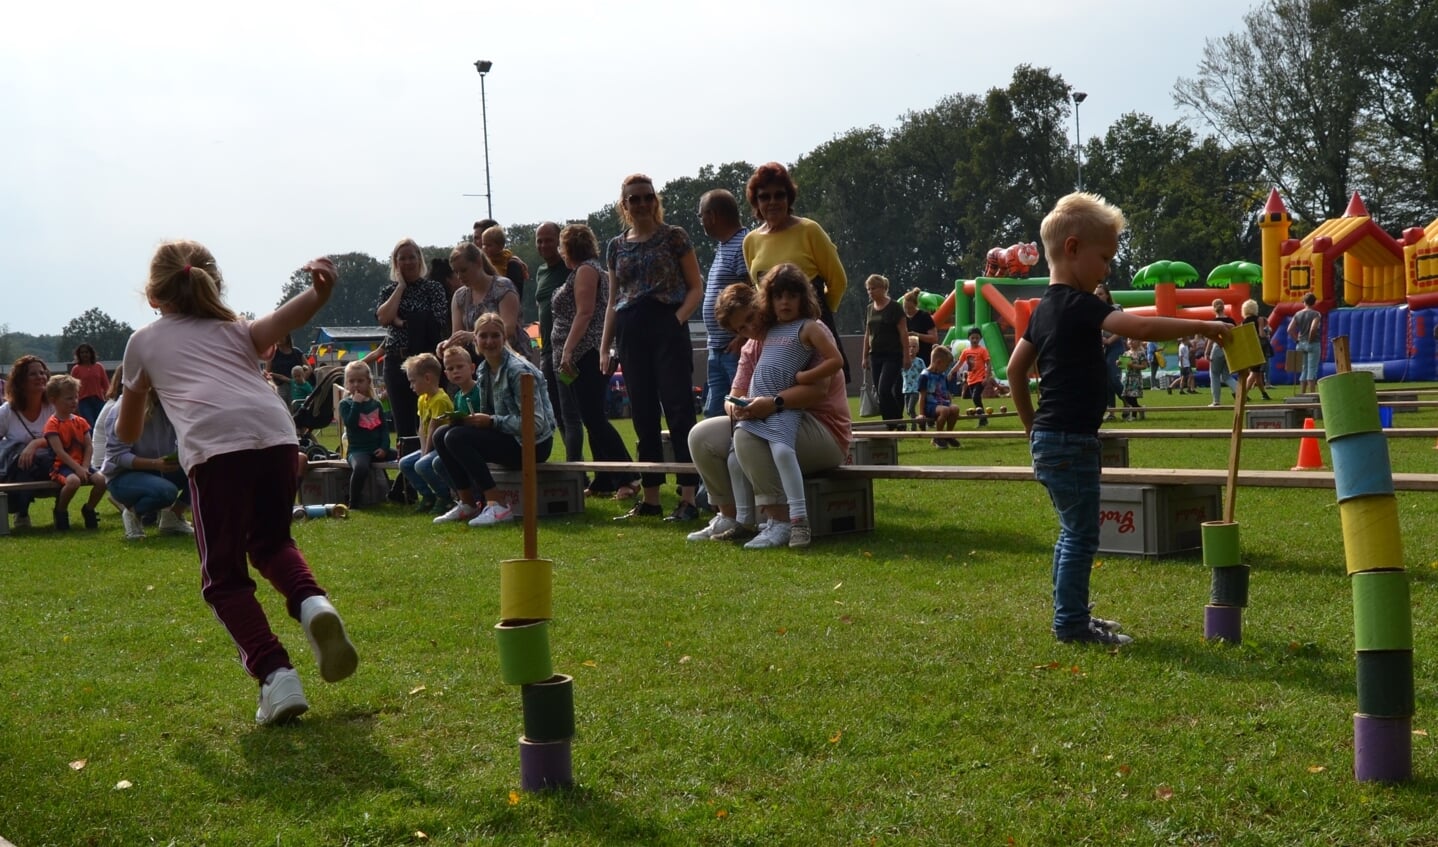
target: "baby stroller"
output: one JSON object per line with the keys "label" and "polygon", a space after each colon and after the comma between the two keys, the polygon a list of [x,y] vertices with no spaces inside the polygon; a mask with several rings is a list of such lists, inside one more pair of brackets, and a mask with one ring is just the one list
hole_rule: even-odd
{"label": "baby stroller", "polygon": [[327,449],[314,438],[313,431],[332,424],[335,418],[334,397],[334,386],[342,384],[344,376],[344,365],[334,365],[320,368],[316,371],[314,392],[301,402],[293,415],[301,453],[311,460],[338,459],[338,454]]}

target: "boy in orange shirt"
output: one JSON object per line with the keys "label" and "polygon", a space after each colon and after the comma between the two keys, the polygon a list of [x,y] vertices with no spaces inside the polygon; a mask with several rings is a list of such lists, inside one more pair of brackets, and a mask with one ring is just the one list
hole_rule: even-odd
{"label": "boy in orange shirt", "polygon": [[46,386],[46,396],[53,406],[55,412],[46,422],[44,432],[47,441],[56,458],[50,477],[62,485],[53,514],[57,532],[70,529],[68,507],[82,483],[92,485],[91,497],[81,511],[86,529],[98,529],[96,507],[104,495],[107,485],[106,477],[91,466],[93,447],[90,423],[76,413],[79,403],[80,380],[64,374],[51,377]]}
{"label": "boy in orange shirt", "polygon": [[968,347],[960,354],[950,377],[955,378],[958,373],[966,374],[962,396],[971,399],[978,411],[979,427],[987,426],[987,418],[984,411],[983,398],[985,384],[990,376],[991,366],[989,353],[982,345],[982,333],[978,327],[972,327],[968,335]]}

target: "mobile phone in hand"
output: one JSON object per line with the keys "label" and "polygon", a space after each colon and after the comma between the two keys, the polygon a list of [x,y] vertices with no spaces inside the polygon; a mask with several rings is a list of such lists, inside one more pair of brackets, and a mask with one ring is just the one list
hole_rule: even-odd
{"label": "mobile phone in hand", "polygon": [[738,397],[731,395],[726,395],[725,400],[739,407],[745,407],[750,404],[750,400],[746,398]]}

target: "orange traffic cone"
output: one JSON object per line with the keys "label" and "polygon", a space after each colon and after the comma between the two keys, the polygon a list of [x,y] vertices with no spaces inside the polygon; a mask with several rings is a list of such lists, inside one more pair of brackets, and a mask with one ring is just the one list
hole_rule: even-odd
{"label": "orange traffic cone", "polygon": [[[1298,455],[1298,464],[1291,469],[1295,471],[1308,470],[1320,470],[1324,468],[1317,437],[1308,436],[1301,439]],[[1305,419],[1303,429],[1310,430],[1315,428],[1315,421],[1311,416]]]}

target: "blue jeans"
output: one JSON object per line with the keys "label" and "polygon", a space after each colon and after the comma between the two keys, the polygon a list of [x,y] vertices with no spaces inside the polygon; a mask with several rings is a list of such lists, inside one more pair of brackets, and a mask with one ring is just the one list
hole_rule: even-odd
{"label": "blue jeans", "polygon": [[1059,519],[1060,533],[1054,548],[1052,571],[1054,606],[1053,632],[1061,637],[1083,633],[1089,626],[1089,586],[1094,557],[1099,544],[1101,495],[1100,478],[1100,442],[1095,435],[1042,431],[1034,431],[1030,446],[1036,478],[1047,490]]}
{"label": "blue jeans", "polygon": [[1222,386],[1225,381],[1229,383],[1231,389],[1236,396],[1238,392],[1236,377],[1230,372],[1226,359],[1226,353],[1215,344],[1209,358],[1210,366],[1210,387],[1214,405],[1221,403],[1222,397]]}
{"label": "blue jeans", "polygon": [[706,396],[704,412],[705,417],[716,417],[724,415],[724,399],[732,386],[740,358],[738,354],[732,354],[723,349],[709,348],[706,371]]}
{"label": "blue jeans", "polygon": [[1316,380],[1319,362],[1321,355],[1321,350],[1318,342],[1310,341],[1298,341],[1295,346],[1302,356],[1302,364],[1300,382],[1312,382]]}
{"label": "blue jeans", "polygon": [[183,472],[178,471],[168,475],[144,471],[131,470],[118,473],[109,481],[108,492],[114,500],[139,515],[148,515],[173,507],[179,499],[188,500],[188,482]]}
{"label": "blue jeans", "polygon": [[411,452],[399,460],[400,470],[421,498],[434,499],[448,498],[452,485],[437,452],[432,449],[429,453]]}

